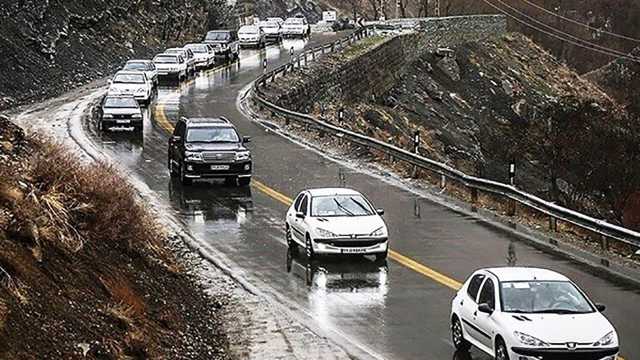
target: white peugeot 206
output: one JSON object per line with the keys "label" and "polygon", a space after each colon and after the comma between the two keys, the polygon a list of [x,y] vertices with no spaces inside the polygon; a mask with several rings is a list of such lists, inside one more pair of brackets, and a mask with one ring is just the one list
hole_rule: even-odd
{"label": "white peugeot 206", "polygon": [[468,279],[452,301],[451,324],[453,343],[457,350],[466,351],[473,345],[498,360],[533,360],[546,359],[569,360],[616,360],[619,349],[617,333],[611,324],[602,314],[605,306],[595,304],[588,299],[584,292],[565,276],[549,270],[523,267],[504,267],[478,270]]}
{"label": "white peugeot 206", "polygon": [[288,245],[294,253],[299,245],[304,247],[309,258],[322,254],[374,255],[379,262],[386,259],[388,251],[388,233],[386,225],[382,218],[383,210],[374,208],[369,200],[357,191],[341,188],[309,189],[301,192],[296,198],[286,215],[286,233]]}

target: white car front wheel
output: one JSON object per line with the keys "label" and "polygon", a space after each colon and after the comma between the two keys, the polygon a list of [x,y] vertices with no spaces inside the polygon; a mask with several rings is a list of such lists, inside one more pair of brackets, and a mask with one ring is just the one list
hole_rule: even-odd
{"label": "white car front wheel", "polygon": [[502,339],[497,339],[496,342],[495,359],[498,360],[509,360],[509,356],[508,351],[504,342]]}

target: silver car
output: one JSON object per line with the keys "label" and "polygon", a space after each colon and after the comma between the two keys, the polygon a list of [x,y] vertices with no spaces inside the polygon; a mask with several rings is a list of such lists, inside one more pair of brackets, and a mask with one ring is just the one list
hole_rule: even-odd
{"label": "silver car", "polygon": [[194,55],[195,59],[195,64],[197,69],[209,68],[215,64],[215,52],[212,47],[207,44],[200,43],[186,44],[184,48],[192,51]]}
{"label": "silver car", "polygon": [[194,74],[196,71],[196,60],[194,54],[190,49],[180,48],[170,48],[164,51],[165,54],[177,54],[182,56],[186,63],[187,69],[188,74]]}
{"label": "silver car", "polygon": [[153,87],[158,85],[158,72],[155,65],[154,65],[153,61],[149,60],[129,60],[124,66],[121,70],[128,71],[140,71],[145,72],[147,78],[153,83]]}
{"label": "silver car", "polygon": [[132,127],[136,130],[142,129],[143,125],[143,118],[141,109],[136,99],[130,95],[107,95],[104,98],[98,111],[100,120],[98,125],[101,130],[107,130],[113,127],[119,126],[122,127]]}

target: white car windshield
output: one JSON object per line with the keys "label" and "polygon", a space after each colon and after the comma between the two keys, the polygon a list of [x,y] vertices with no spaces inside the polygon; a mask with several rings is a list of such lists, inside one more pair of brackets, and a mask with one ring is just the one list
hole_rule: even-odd
{"label": "white car windshield", "polygon": [[140,74],[119,74],[114,77],[113,82],[114,83],[127,83],[144,84],[144,77]]}
{"label": "white car windshield", "polygon": [[546,313],[565,314],[588,313],[594,312],[593,308],[581,291],[577,289],[575,285],[570,282],[564,281],[520,281],[516,282],[501,282],[501,293],[503,312],[524,313]]}
{"label": "white car windshield", "polygon": [[165,53],[172,54],[186,55],[186,51],[185,51],[181,49],[169,49],[165,50]]}
{"label": "white car windshield", "polygon": [[174,64],[178,63],[177,58],[176,56],[158,56],[153,59],[154,64],[155,63],[160,64]]}
{"label": "white car windshield", "polygon": [[259,28],[257,27],[253,27],[245,27],[240,29],[239,34],[244,35],[254,35],[259,33]]}
{"label": "white car windshield", "polygon": [[285,24],[292,25],[301,25],[303,24],[303,20],[300,18],[290,18],[285,21]]}
{"label": "white car windshield", "polygon": [[143,71],[147,69],[146,65],[145,63],[137,62],[129,62],[125,64],[124,69],[127,70],[139,70]]}
{"label": "white car windshield", "polygon": [[262,28],[278,28],[279,26],[279,24],[274,22],[262,22],[258,25]]}
{"label": "white car windshield", "polygon": [[331,196],[319,196],[313,197],[311,204],[311,216],[320,217],[355,216],[370,216],[374,214],[373,210],[366,199],[360,195],[335,195]]}
{"label": "white car windshield", "polygon": [[186,141],[190,143],[198,142],[205,143],[235,143],[239,142],[239,138],[237,132],[233,128],[223,127],[214,127],[206,128],[192,128],[188,130],[187,134]]}
{"label": "white car windshield", "polygon": [[193,52],[196,53],[207,53],[207,47],[204,45],[191,45],[187,47]]}
{"label": "white car windshield", "polygon": [[108,97],[105,99],[104,106],[106,108],[138,108],[138,104],[134,97]]}

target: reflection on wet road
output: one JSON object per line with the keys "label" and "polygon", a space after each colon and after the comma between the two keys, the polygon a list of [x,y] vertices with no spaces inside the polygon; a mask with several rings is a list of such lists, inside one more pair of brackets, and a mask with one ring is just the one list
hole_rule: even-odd
{"label": "reflection on wet road", "polygon": [[[356,344],[356,356],[365,353],[388,359],[433,359],[482,360],[488,357],[473,352],[471,356],[454,353],[450,340],[448,319],[454,284],[444,286],[396,257],[381,266],[368,258],[327,258],[311,264],[303,257],[289,253],[285,244],[283,217],[288,199],[304,188],[345,184],[366,193],[377,207],[385,208],[392,246],[397,253],[407,255],[419,265],[425,264],[460,282],[478,267],[513,264],[548,267],[569,275],[597,301],[609,305],[606,314],[620,331],[625,355],[640,353],[640,344],[634,340],[640,332],[639,295],[636,290],[612,283],[568,260],[549,255],[521,241],[510,233],[498,231],[474,218],[451,211],[391,184],[387,180],[360,173],[351,166],[339,165],[314,152],[301,148],[245,119],[236,108],[237,93],[262,72],[262,61],[266,58],[270,68],[288,61],[291,46],[297,52],[310,44],[300,40],[284,42],[280,47],[272,46],[263,51],[243,51],[239,64],[210,70],[181,85],[165,84],[158,89],[157,97],[145,112],[143,134],[137,134],[124,130],[100,134],[91,124],[85,127],[96,144],[149,186],[163,203],[177,215],[202,246],[202,251],[220,254],[231,269],[300,316],[309,318],[319,327]],[[251,136],[256,178],[262,184],[246,189],[225,186],[221,183],[199,183],[186,188],[170,179],[167,169],[167,141],[173,125],[180,116],[216,116],[223,115],[231,119],[243,135]],[[337,35],[315,36],[311,42],[316,44],[336,39]]]}

